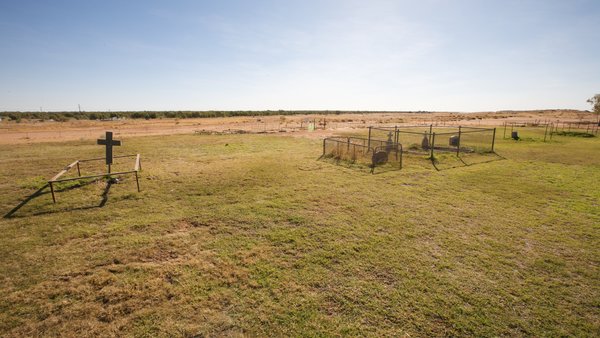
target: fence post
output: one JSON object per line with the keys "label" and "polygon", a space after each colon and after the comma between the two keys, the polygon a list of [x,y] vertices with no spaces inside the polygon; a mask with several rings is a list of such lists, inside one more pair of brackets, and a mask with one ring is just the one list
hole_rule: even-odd
{"label": "fence post", "polygon": [[[403,149],[401,145],[399,146],[400,152],[400,169],[402,169],[403,153]],[[398,148],[398,145],[397,146]]]}
{"label": "fence post", "polygon": [[349,136],[347,139],[347,152],[349,152],[350,140]]}
{"label": "fence post", "polygon": [[327,138],[326,138],[324,139],[323,140],[323,156],[325,156],[326,148],[326,142]]}
{"label": "fence post", "polygon": [[56,201],[54,189],[53,182],[49,182],[50,187],[53,201],[53,203],[56,203]]}
{"label": "fence post", "polygon": [[461,126],[459,126],[458,140],[457,151],[457,156],[459,156],[461,140]]}
{"label": "fence post", "polygon": [[432,161],[434,157],[435,135],[435,132],[433,133],[432,134],[432,141],[430,145],[431,147],[430,156]]}
{"label": "fence post", "polygon": [[431,144],[432,138],[432,124],[430,124],[429,129],[429,135],[428,139],[430,145]]}
{"label": "fence post", "polygon": [[135,175],[137,187],[137,191],[140,192],[140,187],[139,182],[138,173],[139,172],[135,171]]}
{"label": "fence post", "polygon": [[548,125],[546,125],[545,130],[544,138],[543,142],[546,142],[547,133],[548,129]]}
{"label": "fence post", "polygon": [[368,151],[370,150],[371,142],[371,134],[372,130],[371,128],[373,127],[369,126],[368,139],[368,143],[367,148],[368,146]]}
{"label": "fence post", "polygon": [[493,153],[494,151],[495,139],[496,131],[496,127],[495,129],[494,127],[493,132],[492,146],[491,149]]}

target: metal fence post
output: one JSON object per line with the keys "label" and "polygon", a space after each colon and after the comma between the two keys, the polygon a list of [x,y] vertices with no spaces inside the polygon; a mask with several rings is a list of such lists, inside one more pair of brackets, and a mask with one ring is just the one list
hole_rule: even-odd
{"label": "metal fence post", "polygon": [[326,142],[327,138],[326,138],[324,139],[323,140],[323,156],[325,155],[326,149]]}
{"label": "metal fence post", "polygon": [[137,191],[140,192],[140,187],[139,182],[138,173],[139,172],[135,171],[135,175],[137,187]]}
{"label": "metal fence post", "polygon": [[494,128],[493,131],[493,135],[492,144],[491,151],[494,152],[495,138],[496,132],[496,128]]}
{"label": "metal fence post", "polygon": [[431,145],[431,149],[430,154],[431,159],[433,160],[434,156],[435,138],[435,133],[436,132],[432,133],[432,141],[430,145]]}
{"label": "metal fence post", "polygon": [[429,127],[429,130],[428,141],[430,145],[432,141],[432,127],[431,123]]}
{"label": "metal fence post", "polygon": [[56,203],[55,193],[54,191],[53,182],[49,182],[50,187],[53,201],[53,203]]}
{"label": "metal fence post", "polygon": [[459,156],[461,141],[461,126],[459,126],[458,140],[457,151],[457,156]]}
{"label": "metal fence post", "polygon": [[373,127],[369,126],[368,139],[368,150],[370,149],[371,143],[371,134],[372,130],[371,128]]}
{"label": "metal fence post", "polygon": [[399,146],[400,150],[400,169],[402,169],[403,161],[403,149],[401,145]]}

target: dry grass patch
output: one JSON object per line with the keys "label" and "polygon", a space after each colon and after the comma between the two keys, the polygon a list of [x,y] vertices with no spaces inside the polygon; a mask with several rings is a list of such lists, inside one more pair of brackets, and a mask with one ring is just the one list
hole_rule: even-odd
{"label": "dry grass patch", "polygon": [[[411,158],[404,169],[377,175],[320,161],[320,141],[274,136],[248,135],[186,136],[130,138],[125,144],[143,154],[142,193],[135,193],[132,181],[112,186],[105,204],[101,206],[103,182],[82,185],[60,192],[56,206],[46,193],[30,201],[10,218],[0,219],[0,331],[4,336],[101,335],[172,336],[294,336],[298,335],[413,336],[467,335],[478,336],[566,335],[589,336],[599,331],[599,249],[598,244],[600,162],[589,155],[600,150],[599,139],[558,138],[551,143],[498,141],[498,149],[504,160],[437,171],[424,158]],[[99,151],[86,141],[39,146],[0,147],[0,208],[7,211],[37,189],[35,177],[48,177],[76,153],[81,158]]]}

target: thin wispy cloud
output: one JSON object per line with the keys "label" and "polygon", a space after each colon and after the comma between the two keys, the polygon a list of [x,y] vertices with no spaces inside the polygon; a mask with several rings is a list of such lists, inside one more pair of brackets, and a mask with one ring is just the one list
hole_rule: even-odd
{"label": "thin wispy cloud", "polygon": [[1,109],[34,110],[74,110],[80,103],[89,110],[188,109],[349,109],[372,110],[442,110],[465,111],[544,108],[587,108],[585,99],[600,89],[600,63],[596,56],[600,48],[593,44],[600,36],[600,6],[592,1],[459,1],[455,2],[437,1],[410,2],[400,1],[227,1],[211,3],[190,1],[162,2],[70,2],[50,3],[25,1],[0,5],[1,41],[7,50],[0,57],[0,70],[4,78],[0,86]]}

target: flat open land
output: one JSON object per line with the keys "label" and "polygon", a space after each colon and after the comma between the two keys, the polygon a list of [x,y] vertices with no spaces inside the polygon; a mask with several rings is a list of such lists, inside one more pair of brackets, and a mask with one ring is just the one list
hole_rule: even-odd
{"label": "flat open land", "polygon": [[[112,130],[118,137],[184,134],[197,133],[291,133],[295,136],[319,138],[341,132],[365,128],[371,125],[386,126],[413,124],[461,125],[500,126],[505,122],[522,121],[554,122],[558,120],[573,122],[597,120],[593,114],[574,110],[538,111],[475,113],[353,113],[270,116],[181,119],[157,119],[147,120],[135,119],[102,121],[72,120],[65,122],[54,122],[50,121],[22,123],[6,122],[0,123],[0,144],[30,144],[44,142],[60,142],[76,140],[94,140],[103,135],[105,130]],[[308,133],[306,128],[309,122],[316,122],[318,130]]]}
{"label": "flat open land", "polygon": [[[550,142],[540,142],[540,130],[519,130],[528,137],[519,142],[497,136],[494,159],[436,170],[424,156],[406,155],[403,169],[370,174],[368,168],[320,159],[323,134],[366,133],[360,115],[336,116],[340,128],[312,133],[299,131],[256,134],[209,134],[238,128],[207,119],[191,120],[132,121],[0,124],[0,188],[0,262],[0,336],[320,336],[598,336],[600,326],[600,138],[554,136]],[[114,154],[142,154],[141,193],[130,175],[111,185],[105,180],[81,180],[59,186],[55,205],[44,183],[73,160],[103,156],[103,149],[94,142],[110,126],[124,143]],[[103,165],[89,163],[81,167],[82,175],[103,171]],[[132,159],[116,159],[114,170],[132,169]],[[300,123],[303,117],[273,117],[273,123]],[[257,123],[255,133],[261,130],[259,118],[237,118],[238,125]],[[470,123],[495,126],[502,124],[483,118]],[[407,122],[380,120],[390,124]]]}

